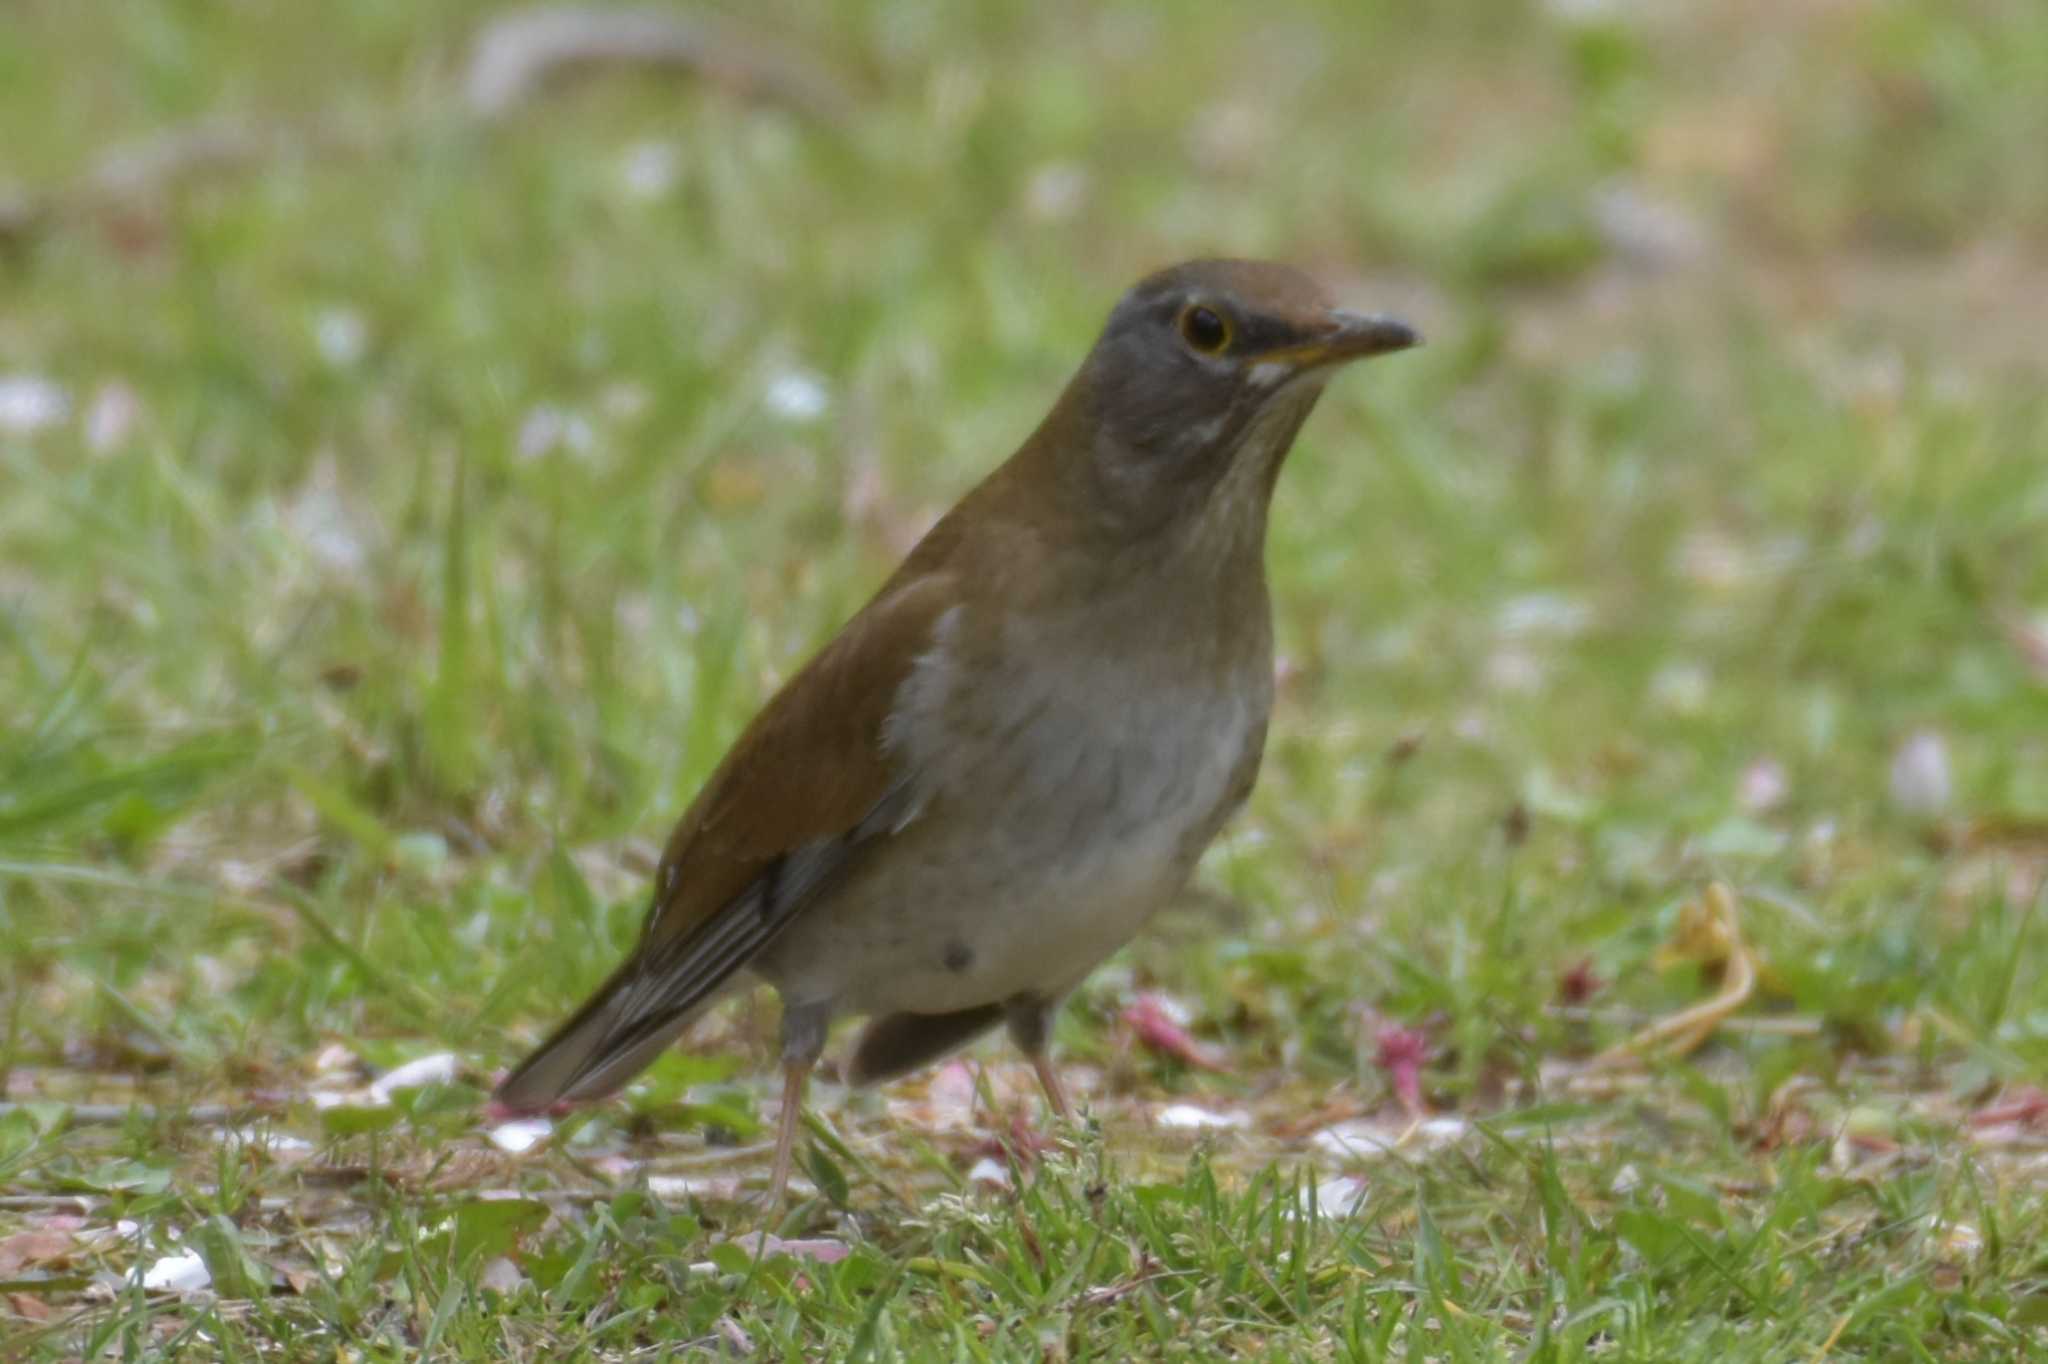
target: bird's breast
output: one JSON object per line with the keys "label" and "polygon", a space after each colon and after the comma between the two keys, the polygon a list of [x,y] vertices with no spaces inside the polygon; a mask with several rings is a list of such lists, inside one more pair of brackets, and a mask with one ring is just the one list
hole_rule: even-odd
{"label": "bird's breast", "polygon": [[1125,638],[1115,625],[1089,626],[1087,614],[1052,626],[1029,618],[1005,620],[978,632],[964,614],[941,621],[933,645],[903,689],[890,727],[902,759],[932,801],[1011,822],[1010,837],[1061,847],[1124,846],[1136,839],[1201,828],[1221,806],[1240,800],[1262,742],[1271,696],[1270,648],[1261,629],[1247,634],[1237,658],[1220,661],[1215,647],[1198,656],[1171,637],[1147,640],[1137,626]]}
{"label": "bird's breast", "polygon": [[974,641],[972,620],[946,619],[903,690],[886,739],[919,790],[921,814],[868,860],[812,931],[808,925],[783,958],[806,957],[812,979],[836,974],[832,990],[849,1008],[936,1011],[977,1006],[1021,991],[1066,989],[1125,941],[1179,888],[1210,839],[1248,792],[1261,750],[1270,698],[1270,666],[1262,653],[1233,674],[1182,672],[1097,639],[1088,650],[1048,653],[1045,640],[1024,627]]}

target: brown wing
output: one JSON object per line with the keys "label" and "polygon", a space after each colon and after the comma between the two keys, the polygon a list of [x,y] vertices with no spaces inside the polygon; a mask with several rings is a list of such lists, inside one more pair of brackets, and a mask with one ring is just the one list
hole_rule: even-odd
{"label": "brown wing", "polygon": [[883,746],[883,731],[900,688],[932,641],[939,618],[957,598],[947,577],[899,577],[768,703],[736,743],[673,832],[660,864],[652,903],[636,950],[588,1002],[505,1080],[495,1096],[504,1108],[523,1111],[609,1094],[652,1060],[727,979],[771,941],[870,840],[887,836],[916,814],[910,776]]}

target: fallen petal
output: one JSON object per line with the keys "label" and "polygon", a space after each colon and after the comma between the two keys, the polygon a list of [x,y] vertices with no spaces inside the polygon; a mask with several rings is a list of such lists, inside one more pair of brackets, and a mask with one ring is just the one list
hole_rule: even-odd
{"label": "fallen petal", "polygon": [[1312,1145],[1326,1154],[1347,1159],[1377,1159],[1392,1153],[1400,1141],[1400,1131],[1381,1127],[1365,1119],[1332,1125],[1313,1134],[1310,1139]]}
{"label": "fallen petal", "polygon": [[493,1259],[483,1266],[478,1280],[479,1286],[504,1294],[512,1293],[528,1281],[518,1267],[510,1258],[501,1256]]}
{"label": "fallen petal", "polygon": [[843,1242],[828,1238],[784,1239],[765,1232],[757,1232],[732,1239],[731,1243],[746,1250],[757,1258],[783,1254],[820,1263],[835,1263],[846,1258],[850,1253],[850,1248]]}
{"label": "fallen petal", "polygon": [[0,430],[10,434],[30,434],[63,421],[70,412],[70,400],[65,390],[54,382],[39,375],[19,373],[0,375]]}
{"label": "fallen petal", "polygon": [[1316,1205],[1325,1215],[1353,1216],[1369,1191],[1368,1182],[1359,1176],[1344,1175],[1318,1182],[1315,1187]]}
{"label": "fallen petal", "polygon": [[313,1057],[313,1069],[317,1074],[358,1073],[362,1063],[353,1051],[340,1043],[327,1043]]}
{"label": "fallen petal", "polygon": [[1953,783],[1947,742],[1938,732],[1922,730],[1909,735],[1897,749],[1890,768],[1890,791],[1893,802],[1901,811],[1910,815],[1933,815],[1945,809],[1953,799]]}
{"label": "fallen petal", "polygon": [[86,447],[95,454],[106,455],[125,441],[136,425],[141,413],[140,401],[134,390],[124,382],[114,380],[103,384],[96,390],[87,410],[84,426]]}
{"label": "fallen petal", "polygon": [[552,1131],[553,1123],[543,1116],[511,1119],[486,1129],[486,1138],[499,1149],[514,1154],[523,1153],[544,1140]]}
{"label": "fallen petal", "polygon": [[740,1196],[741,1182],[739,1175],[720,1175],[690,1176],[658,1174],[648,1176],[646,1183],[648,1192],[664,1202],[677,1201],[693,1197],[711,1201],[732,1201]]}
{"label": "fallen petal", "polygon": [[183,1253],[160,1258],[147,1269],[130,1276],[131,1283],[138,1279],[145,1290],[185,1293],[206,1290],[211,1284],[210,1274],[202,1257],[196,1253]]}
{"label": "fallen petal", "polygon": [[1783,765],[1773,758],[1765,757],[1754,760],[1744,769],[1738,785],[1737,800],[1742,809],[1751,814],[1765,813],[1781,805],[1789,793],[1789,779]]}
{"label": "fallen petal", "polygon": [[629,197],[643,201],[659,199],[671,192],[680,179],[681,159],[676,143],[650,139],[638,142],[627,148],[619,163],[619,180]]}
{"label": "fallen petal", "polygon": [[1218,1072],[1227,1068],[1216,1055],[1192,1037],[1185,1026],[1188,1016],[1185,1007],[1165,996],[1154,993],[1143,993],[1134,998],[1122,1013],[1122,1021],[1139,1043],[1150,1049],[1172,1057],[1197,1068]]}
{"label": "fallen petal", "polygon": [[793,369],[778,374],[770,380],[764,393],[764,400],[768,408],[779,417],[794,423],[812,422],[825,414],[830,405],[830,398],[822,380],[806,370]]}
{"label": "fallen petal", "polygon": [[1249,1115],[1242,1112],[1216,1113],[1190,1104],[1172,1104],[1160,1110],[1155,1117],[1157,1124],[1163,1127],[1181,1129],[1241,1128],[1249,1125]]}
{"label": "fallen petal", "polygon": [[437,1083],[450,1083],[456,1079],[460,1070],[460,1060],[453,1052],[442,1052],[420,1057],[394,1068],[376,1079],[370,1086],[371,1094],[381,1100],[388,1100],[392,1094],[402,1090],[418,1088]]}
{"label": "fallen petal", "polygon": [[314,1144],[304,1138],[263,1126],[231,1128],[233,1136],[244,1145],[260,1149],[272,1155],[309,1153],[315,1149]]}
{"label": "fallen petal", "polygon": [[1428,1038],[1422,1031],[1397,1025],[1381,1026],[1376,1039],[1375,1064],[1387,1073],[1391,1085],[1402,1106],[1412,1116],[1420,1116],[1425,1110],[1420,1088],[1420,1073],[1429,1056]]}
{"label": "fallen petal", "polygon": [[333,307],[320,311],[313,320],[312,328],[316,346],[323,360],[333,368],[344,369],[354,366],[362,359],[369,341],[368,323],[360,312],[348,307]]}

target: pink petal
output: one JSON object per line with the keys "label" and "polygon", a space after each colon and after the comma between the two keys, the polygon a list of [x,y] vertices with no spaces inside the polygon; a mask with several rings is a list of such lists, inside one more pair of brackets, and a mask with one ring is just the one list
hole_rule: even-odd
{"label": "pink petal", "polygon": [[1420,1072],[1429,1055],[1428,1039],[1421,1030],[1388,1023],[1377,1034],[1374,1062],[1388,1074],[1390,1084],[1403,1107],[1414,1117],[1426,1112],[1420,1089]]}
{"label": "pink petal", "polygon": [[1121,1022],[1141,1044],[1152,1050],[1172,1057],[1192,1067],[1217,1072],[1225,1071],[1227,1067],[1211,1050],[1195,1040],[1176,1016],[1183,1012],[1167,997],[1153,993],[1143,993],[1134,998],[1121,1014]]}

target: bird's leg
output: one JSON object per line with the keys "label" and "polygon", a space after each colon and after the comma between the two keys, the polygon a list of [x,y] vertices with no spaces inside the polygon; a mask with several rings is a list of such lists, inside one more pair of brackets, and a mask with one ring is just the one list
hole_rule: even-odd
{"label": "bird's leg", "polygon": [[1049,1103],[1059,1119],[1073,1121],[1075,1113],[1062,1080],[1049,1054],[1049,1042],[1052,1019],[1057,1010],[1059,1001],[1032,994],[1016,996],[1006,1002],[1006,1022],[1011,1039],[1032,1063],[1034,1070]]}
{"label": "bird's leg", "polygon": [[830,1006],[785,1006],[782,1024],[782,1064],[784,1083],[769,1193],[770,1207],[782,1205],[793,1166],[795,1136],[801,1120],[808,1077],[823,1049],[830,1016]]}
{"label": "bird's leg", "polygon": [[1041,1051],[1030,1057],[1039,1081],[1056,1115],[1063,1120],[1072,1121],[1075,1115],[1060,1075],[1047,1052]]}
{"label": "bird's leg", "polygon": [[783,1062],[784,1081],[776,1144],[768,1199],[771,1206],[779,1205],[783,1202],[792,1168],[795,1136],[801,1121],[802,1105],[812,1061],[808,1059],[787,1060]]}

